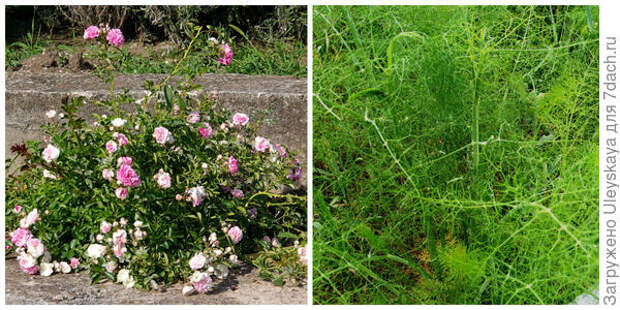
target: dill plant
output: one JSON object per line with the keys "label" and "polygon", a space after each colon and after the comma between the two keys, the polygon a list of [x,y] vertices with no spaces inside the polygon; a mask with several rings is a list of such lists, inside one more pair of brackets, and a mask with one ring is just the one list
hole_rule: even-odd
{"label": "dill plant", "polygon": [[324,304],[374,303],[477,304],[567,304],[581,294],[593,292],[598,282],[598,8],[575,6],[466,6],[344,7],[314,6],[314,255],[314,302]]}

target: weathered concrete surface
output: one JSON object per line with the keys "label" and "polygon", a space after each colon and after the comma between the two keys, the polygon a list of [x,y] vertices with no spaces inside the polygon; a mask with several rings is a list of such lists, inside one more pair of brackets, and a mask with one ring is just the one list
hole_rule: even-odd
{"label": "weathered concrete surface", "polygon": [[31,276],[21,272],[15,258],[8,258],[5,265],[6,285],[5,297],[7,305],[24,304],[307,304],[307,285],[277,287],[259,278],[255,270],[248,267],[242,267],[234,271],[228,279],[221,281],[217,281],[213,291],[207,294],[197,294],[185,297],[181,295],[182,284],[176,284],[163,291],[153,291],[149,292],[136,289],[125,289],[122,285],[110,283],[91,285],[87,273],[57,274],[47,278],[37,275]]}
{"label": "weathered concrete surface", "polygon": [[[255,119],[260,115],[264,115],[264,122],[258,134],[266,136],[274,143],[283,143],[300,155],[300,160],[305,166],[306,158],[306,142],[307,106],[306,79],[276,76],[254,76],[235,74],[206,74],[197,79],[205,92],[215,99],[218,104],[233,113],[244,112]],[[6,73],[6,142],[5,155],[10,159],[9,146],[16,143],[22,143],[30,139],[41,137],[40,125],[46,122],[45,112],[51,109],[60,110],[61,98],[66,95],[75,96],[83,96],[94,99],[103,99],[109,94],[103,82],[90,73],[61,73],[16,71]],[[117,91],[125,88],[137,99],[144,97],[143,84],[145,80],[161,81],[166,75],[154,74],[145,75],[121,75],[116,77],[115,83]],[[92,113],[105,113],[104,109],[86,104],[78,113],[89,120]],[[179,79],[171,79],[170,84],[174,85]]]}

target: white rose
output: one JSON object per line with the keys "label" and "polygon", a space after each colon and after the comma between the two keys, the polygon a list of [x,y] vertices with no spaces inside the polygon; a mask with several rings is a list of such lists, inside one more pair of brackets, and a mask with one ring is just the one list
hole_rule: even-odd
{"label": "white rose", "polygon": [[57,177],[48,170],[44,168],[43,173],[44,178],[57,179]]}
{"label": "white rose", "polygon": [[198,253],[190,259],[189,264],[189,265],[191,268],[191,269],[195,270],[203,268],[206,262],[207,261],[205,256],[201,253]]}
{"label": "white rose", "polygon": [[235,254],[231,255],[230,254],[229,259],[231,263],[236,265],[238,263],[238,259],[237,255],[233,255]]}
{"label": "white rose", "polygon": [[88,247],[87,251],[87,255],[92,258],[98,258],[104,255],[106,251],[106,247],[102,245],[96,244],[92,244]]}
{"label": "white rose", "polygon": [[52,144],[48,144],[44,150],[43,149],[42,155],[43,159],[48,163],[49,163],[54,160],[56,160],[59,156],[60,150]]}
{"label": "white rose", "polygon": [[53,269],[54,265],[50,263],[41,263],[39,273],[40,271],[40,275],[45,276],[51,276],[49,275],[53,274]]}
{"label": "white rose", "polygon": [[118,128],[124,126],[127,121],[128,120],[126,120],[119,118],[114,118],[111,123],[113,126]]}
{"label": "white rose", "polygon": [[208,240],[211,242],[217,241],[218,239],[217,240],[217,235],[214,231],[213,233],[211,233]]}
{"label": "white rose", "polygon": [[106,271],[107,271],[111,273],[115,271],[117,267],[117,265],[114,261],[110,261],[106,263],[105,266]]}
{"label": "white rose", "polygon": [[31,255],[35,258],[37,258],[44,254],[45,250],[45,248],[43,244],[37,239],[34,240],[36,241],[30,241],[30,239],[27,243],[27,250],[30,255]]}
{"label": "white rose", "polygon": [[53,110],[48,110],[50,111],[46,112],[46,116],[51,119],[55,117],[56,115],[56,111],[52,109]]}
{"label": "white rose", "polygon": [[24,218],[20,220],[20,227],[23,228],[28,228],[38,220],[39,216],[38,210],[35,208]]}
{"label": "white rose", "polygon": [[126,288],[130,288],[134,287],[135,283],[134,279],[131,275],[128,280],[123,283],[123,284],[125,287]]}
{"label": "white rose", "polygon": [[19,259],[21,260],[20,265],[21,266],[25,268],[30,268],[36,265],[37,261],[36,260],[32,255],[28,254],[22,254]]}
{"label": "white rose", "polygon": [[141,228],[143,226],[143,222],[141,221],[135,221],[134,223],[134,227],[139,228]]}
{"label": "white rose", "polygon": [[199,271],[195,271],[190,278],[190,282],[195,283],[200,282],[202,280],[205,275],[205,274]]}
{"label": "white rose", "polygon": [[194,294],[194,288],[191,286],[184,286],[182,290],[182,292],[183,296],[187,296],[192,294],[193,292]]}
{"label": "white rose", "polygon": [[136,240],[143,240],[146,235],[146,232],[140,230],[136,230],[134,233],[134,236]]}
{"label": "white rose", "polygon": [[66,274],[71,272],[71,268],[69,264],[67,262],[63,261],[61,262],[60,263],[60,269],[62,272],[62,273]]}
{"label": "white rose", "polygon": [[130,278],[129,270],[125,269],[122,269],[118,272],[117,277],[117,282],[119,282],[123,283],[127,282]]}

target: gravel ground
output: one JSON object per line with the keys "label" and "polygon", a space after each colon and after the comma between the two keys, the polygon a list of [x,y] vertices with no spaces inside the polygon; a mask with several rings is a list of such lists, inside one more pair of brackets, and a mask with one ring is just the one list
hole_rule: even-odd
{"label": "gravel ground", "polygon": [[37,275],[32,276],[21,272],[15,258],[7,258],[5,266],[6,288],[5,294],[6,304],[153,304],[307,304],[307,285],[277,287],[259,277],[255,269],[249,266],[243,266],[235,270],[227,280],[217,281],[214,290],[208,294],[193,295],[184,297],[181,293],[182,285],[178,283],[162,291],[153,291],[149,292],[136,289],[125,289],[122,285],[110,283],[91,285],[87,273],[55,274],[47,278]]}

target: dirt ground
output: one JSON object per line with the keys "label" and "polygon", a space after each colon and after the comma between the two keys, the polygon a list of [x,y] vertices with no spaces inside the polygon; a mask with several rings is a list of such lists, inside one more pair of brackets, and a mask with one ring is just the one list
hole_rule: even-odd
{"label": "dirt ground", "polygon": [[189,296],[183,296],[181,292],[182,284],[176,284],[163,290],[150,292],[136,289],[125,289],[122,285],[111,283],[92,285],[87,273],[55,274],[49,277],[44,277],[37,275],[32,276],[21,272],[15,258],[7,258],[5,268],[6,291],[5,292],[6,304],[12,305],[27,304],[307,304],[307,285],[277,287],[257,276],[256,270],[250,266],[243,266],[232,272],[228,279],[216,281],[214,290],[207,294],[196,294]]}
{"label": "dirt ground", "polygon": [[[48,47],[43,50],[43,52],[21,61],[19,66],[15,68],[10,67],[5,70],[12,72],[17,71],[42,72],[89,72],[93,70],[96,64],[91,60],[85,59],[84,55],[87,44],[83,42],[76,44],[76,53],[72,54],[58,49],[57,45],[62,43],[69,44],[74,44],[71,41],[65,42],[59,40],[50,42]],[[164,58],[176,48],[169,42],[163,42],[153,45],[148,45],[138,41],[126,44],[129,53],[136,56]],[[66,59],[66,63],[58,63],[59,59]]]}

